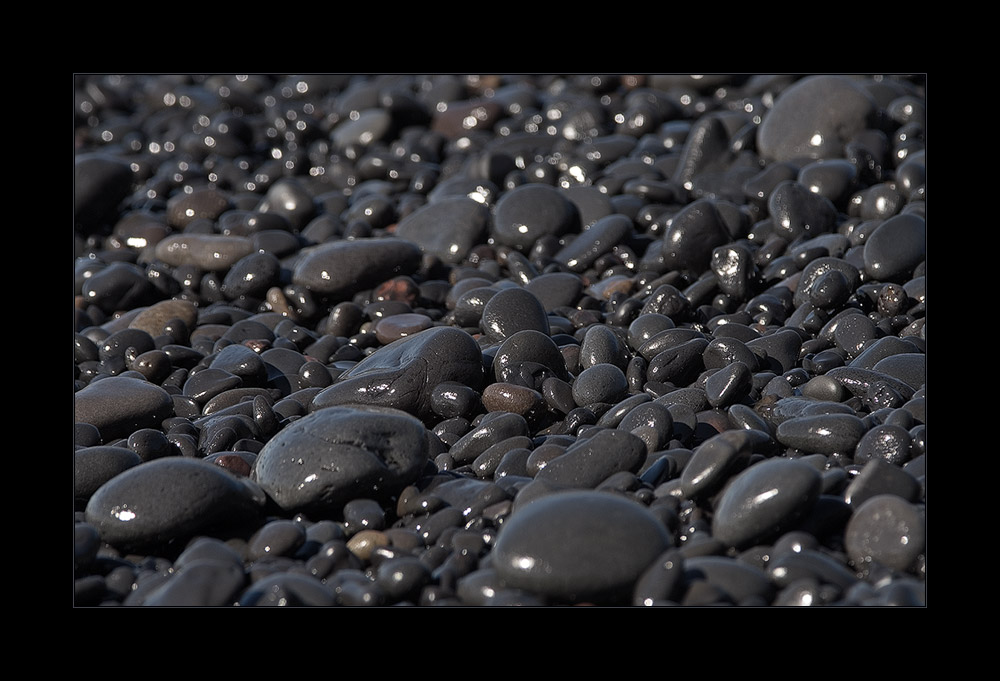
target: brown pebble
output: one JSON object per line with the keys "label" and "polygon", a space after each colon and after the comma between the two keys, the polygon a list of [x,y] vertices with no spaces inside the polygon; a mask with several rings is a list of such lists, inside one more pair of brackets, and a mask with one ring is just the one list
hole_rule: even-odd
{"label": "brown pebble", "polygon": [[402,313],[383,318],[377,322],[374,328],[377,339],[384,345],[427,329],[433,326],[433,321],[425,315],[417,313]]}
{"label": "brown pebble", "polygon": [[509,383],[498,382],[491,384],[484,389],[481,399],[484,407],[490,412],[503,411],[515,413],[526,416],[544,407],[545,403],[542,394],[527,387]]}
{"label": "brown pebble", "polygon": [[391,542],[384,532],[372,530],[363,530],[350,538],[347,542],[347,547],[354,555],[363,560],[367,561],[378,547],[388,546]]}
{"label": "brown pebble", "polygon": [[154,338],[162,334],[165,325],[173,319],[181,319],[190,329],[195,327],[198,317],[198,308],[191,302],[187,300],[175,300],[171,299],[159,302],[141,311],[129,324],[129,328],[139,329],[146,332]]}

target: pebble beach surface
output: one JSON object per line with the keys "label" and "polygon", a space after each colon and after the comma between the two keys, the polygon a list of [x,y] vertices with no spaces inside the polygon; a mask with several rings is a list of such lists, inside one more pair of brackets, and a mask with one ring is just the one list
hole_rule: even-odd
{"label": "pebble beach surface", "polygon": [[925,76],[921,75],[486,75],[75,76],[73,601],[76,606],[858,606],[926,606]]}

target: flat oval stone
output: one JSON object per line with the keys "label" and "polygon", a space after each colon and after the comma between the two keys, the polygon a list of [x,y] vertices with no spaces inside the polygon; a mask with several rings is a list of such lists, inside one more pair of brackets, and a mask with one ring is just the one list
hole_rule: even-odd
{"label": "flat oval stone", "polygon": [[864,243],[864,267],[868,275],[875,281],[905,283],[916,268],[926,257],[926,223],[923,217],[910,213],[904,213],[892,217],[881,223],[871,234]]}
{"label": "flat oval stone", "polygon": [[129,328],[133,328],[145,331],[154,339],[164,333],[165,326],[170,322],[179,318],[189,328],[194,328],[197,322],[198,308],[191,302],[187,300],[178,300],[172,299],[158,302],[140,311],[129,324]]}
{"label": "flat oval stone", "polygon": [[926,355],[922,353],[906,352],[891,355],[880,360],[872,367],[874,371],[884,374],[903,382],[915,391],[919,390],[924,386],[926,377]]}
{"label": "flat oval stone", "polygon": [[361,238],[325,243],[303,251],[292,272],[292,280],[296,285],[303,286],[316,294],[333,297],[343,297],[362,289],[370,287],[396,276],[413,274],[420,264],[423,255],[419,246],[403,239],[387,238]]}
{"label": "flat oval stone", "polygon": [[201,460],[184,457],[168,457],[153,460],[128,469],[101,486],[90,499],[86,508],[86,520],[99,530],[102,540],[117,547],[132,548],[155,546],[201,534],[209,534],[256,522],[264,511],[264,496],[256,485],[235,477],[218,466]]}
{"label": "flat oval stone", "polygon": [[825,197],[810,191],[807,187],[796,181],[786,181],[779,184],[770,195],[768,202],[768,210],[774,222],[776,233],[790,242],[802,237],[808,237],[833,231],[837,224],[837,210],[831,201]]}
{"label": "flat oval stone", "polygon": [[772,161],[792,161],[800,159],[819,159],[843,157],[844,146],[858,133],[868,127],[870,118],[877,108],[871,96],[852,79],[842,76],[824,74],[803,78],[781,92],[757,130],[757,149],[761,156]]}
{"label": "flat oval stone", "polygon": [[580,490],[548,494],[519,508],[506,520],[491,554],[493,566],[506,585],[562,602],[591,602],[605,604],[628,604],[636,581],[657,558],[673,544],[664,526],[643,506],[616,493]]}
{"label": "flat oval stone", "polygon": [[859,571],[866,572],[876,564],[899,570],[909,570],[924,550],[926,538],[925,521],[917,506],[896,495],[877,495],[862,503],[848,521],[844,537],[845,549]]}
{"label": "flat oval stone", "polygon": [[490,447],[498,443],[513,437],[528,436],[530,433],[526,419],[519,414],[510,412],[494,412],[488,419],[484,419],[477,427],[471,430],[454,443],[449,451],[451,456],[458,465],[469,463],[473,461]]}
{"label": "flat oval stone", "polygon": [[815,505],[820,495],[822,478],[818,470],[807,463],[795,459],[773,458],[753,464],[734,478],[726,487],[717,503],[712,521],[712,536],[728,546],[740,549],[760,542],[789,528]]}
{"label": "flat oval stone", "polygon": [[174,404],[169,394],[161,387],[141,379],[124,376],[113,376],[92,382],[75,394],[75,422],[80,423],[89,423],[98,429],[104,442],[126,437],[136,430],[143,428],[158,428],[164,420],[174,415]]}
{"label": "flat oval stone", "polygon": [[254,252],[252,241],[247,237],[184,233],[167,237],[155,245],[155,257],[168,265],[175,267],[190,265],[206,272],[225,272],[243,258]]}
{"label": "flat oval stone", "polygon": [[752,385],[752,375],[750,369],[742,362],[737,361],[718,371],[709,376],[705,383],[705,390],[708,401],[711,406],[717,408],[725,408],[739,401],[748,396]]}
{"label": "flat oval stone", "polygon": [[482,353],[477,342],[467,333],[454,327],[434,327],[384,346],[343,373],[334,384],[321,390],[313,399],[310,408],[315,410],[338,405],[356,403],[392,407],[423,417],[432,415],[432,392],[437,385],[452,381],[477,389],[483,378]]}
{"label": "flat oval stone", "polygon": [[449,263],[459,263],[465,260],[472,248],[483,241],[488,230],[489,208],[484,204],[465,196],[443,198],[425,205],[400,220],[394,233],[397,237],[414,243],[427,253],[432,254]]}
{"label": "flat oval stone", "polygon": [[428,443],[422,423],[404,412],[390,408],[357,406],[320,409],[294,421],[269,440],[257,456],[251,476],[278,506],[288,512],[338,513],[352,498],[386,499],[414,482],[427,462]]}
{"label": "flat oval stone", "polygon": [[856,415],[832,413],[792,418],[782,422],[777,428],[776,437],[781,444],[808,452],[827,454],[842,453],[852,453],[867,430],[864,421]]}
{"label": "flat oval stone", "polygon": [[638,437],[627,431],[606,429],[590,437],[579,440],[560,455],[550,461],[536,474],[535,479],[569,487],[593,489],[611,475],[624,471],[636,473],[645,460],[647,451],[645,443]]}
{"label": "flat oval stone", "polygon": [[560,190],[548,185],[537,183],[529,183],[505,192],[497,202],[493,223],[493,234],[498,242],[526,253],[538,239],[547,236],[560,236],[566,233],[578,231],[580,218],[576,207]]}
{"label": "flat oval stone", "polygon": [[585,334],[580,349],[580,365],[584,370],[598,364],[606,363],[614,364],[624,371],[628,365],[629,357],[622,338],[607,325],[597,324],[590,327]]}
{"label": "flat oval stone", "polygon": [[910,450],[912,438],[909,431],[901,426],[888,424],[880,424],[868,430],[858,442],[854,455],[855,462],[860,464],[876,460],[881,460],[900,467],[910,459],[911,454]]}

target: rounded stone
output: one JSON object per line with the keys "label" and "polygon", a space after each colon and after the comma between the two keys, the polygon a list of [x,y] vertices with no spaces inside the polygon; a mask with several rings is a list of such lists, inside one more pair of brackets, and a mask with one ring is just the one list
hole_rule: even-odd
{"label": "rounded stone", "polygon": [[777,428],[776,437],[781,444],[808,452],[825,454],[844,453],[852,453],[866,431],[865,422],[860,418],[852,414],[832,413],[792,418],[782,422]]}
{"label": "rounded stone", "polygon": [[822,479],[818,470],[807,463],[795,459],[772,458],[753,464],[734,478],[726,487],[717,503],[712,521],[712,536],[727,546],[742,549],[760,542],[789,528],[815,505],[820,496]]}
{"label": "rounded stone", "polygon": [[423,251],[436,256],[447,263],[459,263],[465,260],[472,248],[483,241],[488,229],[489,219],[489,208],[484,204],[465,196],[443,198],[435,202],[427,204],[400,220],[395,231],[396,237],[416,243]]}
{"label": "rounded stone", "polygon": [[174,404],[169,393],[161,387],[141,379],[125,376],[113,376],[92,382],[75,394],[75,422],[92,424],[100,431],[102,440],[107,443],[114,439],[126,437],[139,428],[158,428],[164,420],[174,415]]}
{"label": "rounded stone", "polygon": [[628,382],[622,369],[613,364],[603,363],[593,365],[581,372],[573,383],[573,397],[577,405],[582,407],[595,403],[602,403],[615,404],[623,398],[628,391]]}
{"label": "rounded stone", "polygon": [[264,509],[264,496],[258,487],[232,475],[219,466],[201,460],[184,457],[168,457],[154,460],[130,468],[102,485],[91,497],[85,512],[87,521],[97,528],[103,541],[118,547],[146,547],[164,545],[172,541],[248,525],[258,520]]}
{"label": "rounded stone", "polygon": [[550,331],[547,313],[539,300],[528,290],[521,288],[507,288],[497,292],[487,301],[483,309],[480,326],[490,341],[500,343],[519,331],[530,330],[546,334]]}
{"label": "rounded stone", "polygon": [[657,557],[673,544],[663,525],[643,506],[616,493],[580,490],[552,493],[518,508],[504,524],[491,555],[493,565],[506,586],[542,595],[559,602],[591,602],[603,604],[627,604],[636,582]]}
{"label": "rounded stone", "polygon": [[925,521],[917,506],[896,495],[883,494],[872,497],[860,505],[848,521],[844,537],[845,549],[859,571],[866,571],[876,564],[899,570],[909,570],[924,550],[926,538]]}
{"label": "rounded stone", "polygon": [[256,458],[251,477],[278,506],[287,512],[310,512],[325,515],[338,514],[345,504],[355,498],[387,499],[415,481],[427,462],[428,442],[423,424],[409,414],[389,408],[357,406],[320,409],[292,422],[267,442]]}
{"label": "rounded stone", "polygon": [[493,234],[498,242],[526,253],[538,239],[548,236],[558,237],[568,232],[578,231],[580,217],[575,205],[559,190],[552,186],[536,183],[529,183],[505,192],[497,202],[493,223]]}
{"label": "rounded stone", "polygon": [[863,251],[865,271],[874,281],[905,283],[916,268],[926,257],[926,223],[924,217],[911,213],[905,213],[888,218],[874,230],[865,242]]}
{"label": "rounded stone", "polygon": [[757,149],[761,156],[772,161],[792,161],[802,159],[842,158],[845,145],[858,133],[867,128],[876,108],[874,100],[858,83],[848,77],[824,74],[803,78],[781,92],[757,130]]}

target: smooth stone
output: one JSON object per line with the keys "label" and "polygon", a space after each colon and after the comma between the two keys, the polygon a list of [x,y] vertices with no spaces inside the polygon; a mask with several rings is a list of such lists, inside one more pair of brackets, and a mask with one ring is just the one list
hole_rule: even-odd
{"label": "smooth stone", "polygon": [[379,341],[384,344],[388,344],[415,334],[433,327],[433,320],[426,315],[417,313],[404,313],[402,314],[395,314],[381,319],[375,324],[374,331]]}
{"label": "smooth stone", "polygon": [[582,407],[595,403],[604,403],[615,404],[628,393],[628,382],[622,369],[613,364],[602,363],[591,366],[580,373],[572,384],[574,400],[578,406]]}
{"label": "smooth stone", "polygon": [[830,158],[812,162],[803,166],[799,171],[796,180],[810,191],[828,199],[836,206],[846,209],[846,203],[857,187],[859,173],[857,167],[846,159]]}
{"label": "smooth stone", "polygon": [[793,297],[793,304],[797,307],[809,302],[812,294],[812,289],[818,280],[832,270],[837,270],[847,279],[849,290],[854,291],[861,282],[860,269],[845,259],[829,256],[817,258],[809,262],[800,273]]}
{"label": "smooth stone", "polygon": [[471,462],[493,445],[510,438],[531,435],[526,419],[520,414],[504,411],[492,412],[488,419],[484,419],[479,425],[468,432],[452,445],[449,452],[454,461],[460,465]]}
{"label": "smooth stone", "polygon": [[[649,396],[644,393],[634,396],[634,398],[643,400],[638,404],[633,405],[615,426],[609,426],[628,432],[634,432],[638,429],[645,429],[654,435],[655,451],[666,445],[669,441],[673,431],[673,418],[667,406],[661,403],[649,401]],[[627,399],[618,405],[635,403],[629,402],[632,398]]]}
{"label": "smooth stone", "polygon": [[775,233],[789,241],[833,231],[837,225],[837,209],[831,201],[822,195],[813,192],[806,186],[796,181],[786,181],[779,184],[771,194],[768,200],[768,211],[775,224]]}
{"label": "smooth stone", "polygon": [[253,253],[254,249],[251,240],[245,237],[185,233],[167,237],[155,245],[155,257],[168,265],[175,267],[190,265],[206,272],[226,272],[243,258]]}
{"label": "smooth stone", "polygon": [[292,280],[296,285],[303,286],[318,295],[334,298],[342,298],[362,289],[370,287],[396,276],[413,274],[421,264],[422,254],[420,247],[409,241],[393,238],[361,238],[324,243],[302,251],[292,273]]}
{"label": "smooth stone", "polygon": [[525,289],[511,287],[499,291],[487,301],[483,309],[480,326],[484,333],[492,342],[500,343],[520,331],[530,330],[548,334],[550,330],[548,316],[541,302],[531,293]]}
{"label": "smooth stone", "polygon": [[193,328],[197,323],[198,309],[191,301],[171,299],[158,302],[140,311],[129,324],[129,328],[138,329],[144,331],[154,338],[163,334],[165,326],[170,322],[178,318],[189,328]]}
{"label": "smooth stone", "polygon": [[786,446],[813,453],[832,454],[836,453],[847,454],[853,452],[867,431],[864,421],[855,415],[831,413],[792,418],[782,422],[776,430],[776,439]]}
{"label": "smooth stone", "polygon": [[465,260],[473,247],[483,241],[488,230],[489,208],[484,204],[465,196],[443,198],[419,208],[399,221],[395,230],[396,237],[416,243],[425,252],[436,256],[444,262],[457,264]]}
{"label": "smooth stone", "polygon": [[356,403],[397,408],[421,417],[427,417],[433,413],[431,395],[436,385],[452,381],[477,389],[483,378],[482,352],[474,339],[464,331],[450,327],[434,327],[384,346],[343,373],[333,385],[323,389],[313,398],[310,409],[314,410],[338,405]]}
{"label": "smooth stone", "polygon": [[506,520],[491,554],[492,565],[506,586],[541,595],[559,602],[610,604],[628,604],[636,582],[651,564],[673,544],[664,526],[643,506],[616,493],[580,490],[551,493],[519,508]]}
{"label": "smooth stone", "polygon": [[242,258],[233,264],[224,277],[220,290],[225,297],[230,300],[236,300],[245,298],[265,299],[268,289],[280,283],[281,263],[272,253],[254,252]]}
{"label": "smooth stone", "polygon": [[547,313],[561,307],[575,307],[583,290],[583,284],[580,277],[574,274],[566,272],[552,272],[541,274],[525,284],[524,288],[538,299]]}
{"label": "smooth stone", "polygon": [[834,340],[838,348],[844,352],[848,360],[852,360],[871,342],[878,338],[879,331],[874,321],[865,314],[848,314],[837,324],[834,334]]}
{"label": "smooth stone", "polygon": [[211,361],[208,368],[213,370],[220,371],[239,378],[242,387],[251,388],[264,386],[267,379],[267,369],[265,361],[260,354],[244,344],[233,344],[222,348]]}
{"label": "smooth stone", "polygon": [[172,227],[181,230],[196,220],[206,220],[215,221],[224,213],[234,207],[227,193],[214,187],[201,187],[193,189],[190,193],[184,192],[177,193],[168,199],[166,209],[166,214],[168,222]]}
{"label": "smooth stone", "polygon": [[647,380],[663,383],[670,383],[680,387],[688,387],[701,373],[704,369],[703,354],[710,342],[705,338],[693,338],[675,346],[658,353],[650,361],[647,370]]}
{"label": "smooth stone", "polygon": [[268,441],[257,456],[251,476],[278,506],[287,512],[310,512],[325,515],[338,513],[348,501],[358,497],[386,499],[415,481],[427,462],[428,442],[422,422],[404,412],[386,407],[358,406],[323,408],[293,421]]}
{"label": "smooth stone", "polygon": [[535,479],[547,481],[554,484],[568,487],[593,489],[611,475],[621,472],[637,473],[645,459],[647,450],[645,443],[634,434],[621,430],[604,429],[589,437],[581,439],[566,449],[564,453],[551,460],[536,474]]}
{"label": "smooth stone", "polygon": [[715,408],[724,408],[743,399],[749,395],[752,384],[752,377],[751,370],[742,362],[737,361],[709,376],[705,383],[705,391],[709,404]]}
{"label": "smooth stone", "polygon": [[847,524],[844,535],[844,546],[856,569],[861,572],[866,572],[878,565],[897,570],[909,570],[925,549],[926,536],[925,521],[919,507],[896,495],[877,495],[862,503],[854,512]]}
{"label": "smooth stone", "polygon": [[716,505],[712,521],[712,535],[727,546],[742,549],[763,541],[787,529],[812,509],[819,498],[822,478],[818,470],[809,464],[794,459],[772,458],[751,465],[728,483]]}
{"label": "smooth stone", "polygon": [[583,370],[602,363],[614,364],[624,371],[627,366],[630,357],[621,337],[606,325],[598,324],[587,329],[580,347],[580,365]]}
{"label": "smooth stone", "polygon": [[726,430],[708,439],[696,448],[680,475],[680,489],[686,499],[699,500],[717,492],[734,473],[749,463],[753,443],[749,434],[744,430]]}
{"label": "smooth stone", "polygon": [[86,507],[86,520],[99,530],[102,540],[117,547],[135,547],[165,546],[168,542],[251,524],[263,514],[265,498],[261,489],[251,482],[235,477],[217,465],[185,457],[168,457],[154,460],[132,467],[108,481],[94,493]]}
{"label": "smooth stone", "polygon": [[790,329],[781,329],[775,332],[747,342],[746,347],[756,353],[763,353],[763,357],[760,362],[761,368],[767,368],[778,373],[783,373],[796,367],[802,345],[802,337],[796,332]]}
{"label": "smooth stone", "polygon": [[873,427],[864,434],[857,444],[854,454],[855,463],[865,463],[875,460],[881,460],[899,467],[910,459],[912,438],[908,430],[898,425],[881,424]]}
{"label": "smooth stone", "polygon": [[119,311],[132,310],[137,307],[152,305],[161,295],[140,267],[128,262],[113,262],[94,273],[84,282],[81,293],[86,303],[94,305],[106,314],[112,314]]}
{"label": "smooth stone", "polygon": [[77,510],[84,510],[89,499],[102,485],[123,472],[142,463],[142,460],[137,453],[126,447],[107,445],[96,445],[77,449],[74,454],[74,492],[75,506]]}
{"label": "smooth stone", "polygon": [[864,400],[869,400],[880,387],[885,387],[895,392],[904,400],[912,399],[915,391],[909,385],[890,376],[876,371],[854,366],[845,366],[832,369],[825,374],[841,383],[851,394]]}
{"label": "smooth stone", "polygon": [[580,217],[575,205],[559,190],[552,186],[530,182],[503,193],[496,204],[493,220],[493,235],[499,243],[526,253],[541,237],[557,237],[579,231]]}
{"label": "smooth stone", "polygon": [[499,380],[506,371],[526,362],[534,362],[550,370],[555,378],[566,381],[570,378],[566,368],[566,360],[556,344],[548,334],[537,330],[525,329],[512,334],[501,343],[493,359],[492,370],[495,379]]}
{"label": "smooth stone", "polygon": [[901,381],[916,391],[924,386],[926,378],[926,355],[922,353],[906,352],[891,355],[880,360],[872,367],[873,370]]}
{"label": "smooth stone", "polygon": [[864,269],[874,281],[905,283],[926,257],[926,222],[924,218],[916,214],[904,213],[889,218],[880,224],[864,242]]}
{"label": "smooth stone", "polygon": [[525,417],[539,412],[544,406],[544,399],[541,393],[526,387],[514,384],[498,382],[491,384],[484,389],[482,395],[482,403],[488,412],[502,411],[515,413]]}
{"label": "smooth stone", "polygon": [[801,159],[820,159],[843,158],[845,145],[858,133],[867,128],[877,106],[871,96],[851,78],[826,74],[805,77],[781,91],[757,130],[757,150],[762,157],[770,161],[793,161]]}
{"label": "smooth stone", "polygon": [[602,218],[578,234],[554,256],[555,260],[564,265],[574,272],[584,272],[589,268],[603,255],[610,252],[633,232],[633,222],[627,215],[613,214]]}
{"label": "smooth stone", "polygon": [[856,508],[872,497],[887,494],[898,496],[910,502],[918,501],[921,491],[920,481],[907,468],[892,464],[882,459],[875,458],[868,461],[861,470],[850,482],[844,490],[843,495],[845,502]]}
{"label": "smooth stone", "polygon": [[707,199],[699,199],[681,209],[671,220],[664,234],[662,242],[662,256],[664,264],[671,269],[688,271],[699,274],[708,269],[714,249],[729,242],[731,237],[726,225],[713,200]]}
{"label": "smooth stone", "polygon": [[306,530],[302,524],[288,519],[275,519],[265,524],[253,534],[248,541],[247,548],[247,555],[250,560],[256,561],[266,557],[283,556],[292,556],[306,542]]}
{"label": "smooth stone", "polygon": [[117,438],[122,438],[141,428],[158,428],[164,420],[174,415],[174,404],[169,393],[161,387],[138,378],[119,376],[114,376],[92,382],[74,395],[75,411],[75,422],[91,424],[98,429],[104,442],[109,442]]}
{"label": "smooth stone", "polygon": [[676,549],[669,549],[662,554],[647,568],[636,582],[634,587],[632,605],[649,607],[664,604],[676,603],[678,597],[684,586],[684,565],[685,559],[682,553]]}

